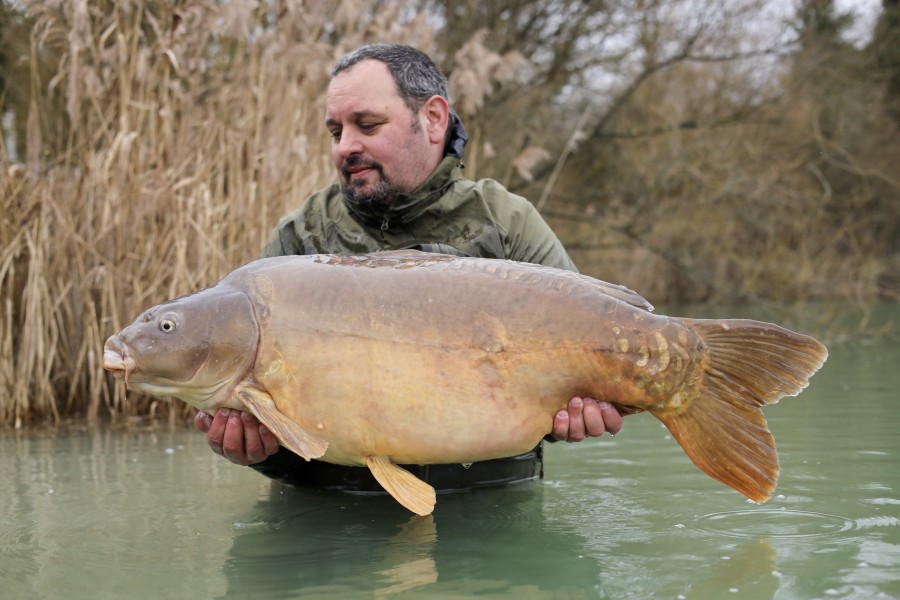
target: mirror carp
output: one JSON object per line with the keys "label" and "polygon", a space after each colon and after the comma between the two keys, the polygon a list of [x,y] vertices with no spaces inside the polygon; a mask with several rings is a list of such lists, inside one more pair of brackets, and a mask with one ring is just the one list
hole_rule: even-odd
{"label": "mirror carp", "polygon": [[315,255],[260,259],[238,268],[212,287],[150,308],[104,344],[104,366],[133,389],[152,395],[176,397],[207,413],[223,407],[251,412],[300,457],[345,465],[368,466],[379,483],[406,508],[422,516],[434,511],[435,490],[397,464],[467,463],[518,454],[532,449],[551,429],[554,414],[576,395],[609,401],[625,412],[647,411],[662,422],[698,468],[756,502],[766,502],[775,488],[779,467],[775,444],[760,408],[801,392],[828,357],[826,348],[816,340],[772,324],[743,319],[691,319],[654,315],[650,304],[633,291],[580,274],[533,264],[395,250],[359,256]]}

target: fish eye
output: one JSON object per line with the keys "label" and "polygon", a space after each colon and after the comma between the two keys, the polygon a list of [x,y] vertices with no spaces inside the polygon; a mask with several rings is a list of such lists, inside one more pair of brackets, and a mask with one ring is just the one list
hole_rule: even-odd
{"label": "fish eye", "polygon": [[160,321],[159,327],[161,331],[165,333],[169,333],[174,332],[176,328],[176,322],[170,319],[164,319]]}

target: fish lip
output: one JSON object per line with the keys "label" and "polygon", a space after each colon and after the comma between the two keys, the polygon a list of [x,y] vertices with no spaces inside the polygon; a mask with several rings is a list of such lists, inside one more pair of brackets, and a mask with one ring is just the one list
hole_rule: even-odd
{"label": "fish lip", "polygon": [[109,341],[104,349],[103,366],[105,370],[110,371],[117,380],[124,380],[127,385],[130,375],[135,371],[136,365],[134,359],[128,356],[125,351],[111,346]]}

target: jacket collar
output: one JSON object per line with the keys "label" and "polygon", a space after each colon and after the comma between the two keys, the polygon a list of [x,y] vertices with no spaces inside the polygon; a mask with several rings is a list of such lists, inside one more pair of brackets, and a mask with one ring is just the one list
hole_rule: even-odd
{"label": "jacket collar", "polygon": [[387,231],[399,225],[411,222],[442,197],[453,183],[461,177],[459,169],[463,167],[462,162],[455,156],[449,155],[444,157],[434,172],[419,188],[408,194],[397,194],[391,204],[385,207],[368,203],[351,203],[344,197],[344,203],[352,217],[363,226],[379,228],[383,231]]}

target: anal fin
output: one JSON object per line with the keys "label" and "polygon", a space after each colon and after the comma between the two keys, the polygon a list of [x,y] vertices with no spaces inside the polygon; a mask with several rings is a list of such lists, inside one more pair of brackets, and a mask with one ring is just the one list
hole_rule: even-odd
{"label": "anal fin", "polygon": [[436,494],[434,488],[402,468],[394,464],[386,456],[372,456],[366,458],[366,463],[375,478],[389,494],[405,507],[415,513],[423,516],[432,513],[436,502]]}
{"label": "anal fin", "polygon": [[237,391],[237,395],[248,409],[265,425],[272,431],[283,445],[308,461],[323,456],[328,447],[328,443],[320,438],[310,433],[297,423],[289,419],[279,411],[271,396],[267,393],[252,387],[242,386]]}

